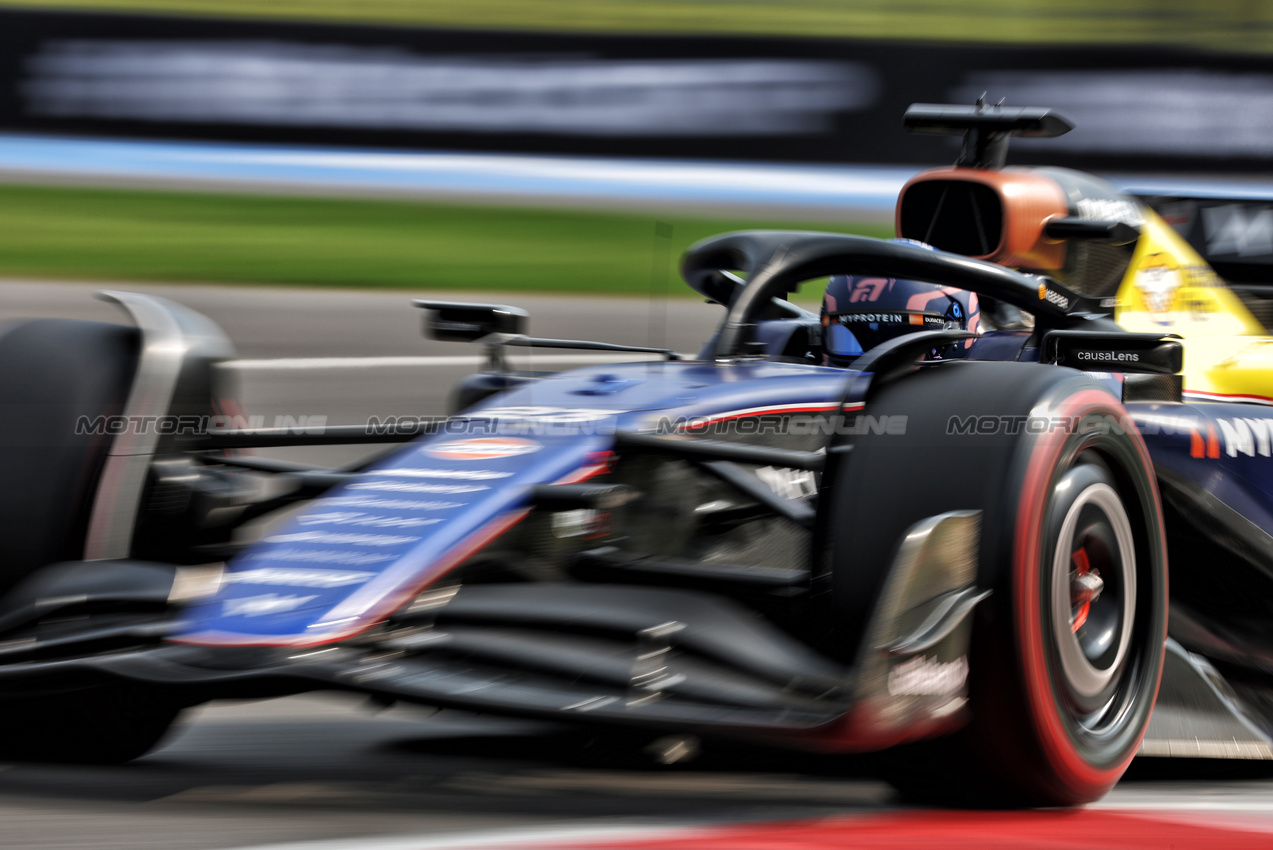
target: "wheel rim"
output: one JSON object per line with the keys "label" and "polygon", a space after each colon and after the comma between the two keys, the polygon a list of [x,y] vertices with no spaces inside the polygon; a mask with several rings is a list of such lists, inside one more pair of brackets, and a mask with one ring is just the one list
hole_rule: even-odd
{"label": "wheel rim", "polygon": [[[1136,594],[1135,544],[1130,520],[1117,492],[1105,482],[1090,482],[1072,500],[1057,531],[1050,583],[1052,634],[1059,664],[1065,700],[1079,724],[1090,729],[1098,724],[1111,706],[1131,660]],[[1058,485],[1058,492],[1076,484],[1069,475]]]}

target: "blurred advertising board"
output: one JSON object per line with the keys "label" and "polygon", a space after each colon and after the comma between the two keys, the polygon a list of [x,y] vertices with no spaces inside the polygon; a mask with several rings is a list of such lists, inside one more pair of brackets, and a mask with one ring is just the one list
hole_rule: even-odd
{"label": "blurred advertising board", "polygon": [[1043,161],[1094,169],[1268,169],[1273,162],[1273,59],[1142,47],[1040,48],[861,42],[827,39],[597,35],[396,28],[4,10],[0,14],[0,131],[211,139],[462,150],[750,160],[915,164],[955,157],[954,141],[911,137],[902,132],[900,116],[910,102],[973,102],[982,92],[1016,106],[1051,106],[1074,120],[1079,129],[1060,139],[1014,145],[1014,162]]}

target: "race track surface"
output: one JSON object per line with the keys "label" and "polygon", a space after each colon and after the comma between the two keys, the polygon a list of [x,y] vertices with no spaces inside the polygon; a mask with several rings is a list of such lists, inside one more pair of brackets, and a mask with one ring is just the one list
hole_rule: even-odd
{"label": "race track surface", "polygon": [[292,850],[434,850],[481,847],[658,848],[662,850],[829,850],[833,848],[1265,848],[1273,846],[1273,769],[1264,763],[1165,762],[1145,759],[1102,803],[1077,812],[942,812],[899,807],[888,786],[871,775],[869,760],[802,756],[734,746],[709,746],[689,764],[661,767],[643,750],[641,741],[615,739],[550,726],[403,707],[379,712],[354,697],[320,695],[256,703],[218,704],[193,711],[167,745],[134,764],[118,767],[11,765],[0,771],[0,845],[11,847],[169,848],[188,850],[282,845]]}
{"label": "race track surface", "polygon": [[[827,850],[833,848],[1028,848],[1273,847],[1273,767],[1270,763],[1140,760],[1106,800],[1080,811],[942,812],[904,807],[872,772],[870,759],[815,757],[709,743],[695,760],[663,767],[646,749],[651,741],[401,706],[381,712],[350,696],[311,695],[259,703],[217,704],[192,711],[166,745],[131,765],[98,768],[0,764],[0,847],[189,848],[286,847],[290,850],[439,850],[443,848],[659,848],[663,850]],[[423,341],[410,293],[132,286],[181,301],[214,317],[234,337],[243,360],[235,368],[250,409],[272,415],[323,414],[333,423],[358,423],[370,415],[442,412],[451,382],[475,368],[479,353],[465,346]],[[638,299],[577,299],[521,296],[512,301],[530,307],[532,333],[695,349],[720,312],[689,298],[654,304]],[[118,320],[115,308],[91,298],[99,285],[0,282],[0,320],[48,314]],[[310,452],[315,462],[343,463],[360,449]],[[353,357],[381,357],[370,367]]]}

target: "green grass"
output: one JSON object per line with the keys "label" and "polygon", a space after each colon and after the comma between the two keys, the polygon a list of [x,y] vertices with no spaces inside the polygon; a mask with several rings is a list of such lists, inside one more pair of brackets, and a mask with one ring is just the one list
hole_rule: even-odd
{"label": "green grass", "polygon": [[[289,284],[313,286],[543,291],[634,294],[649,293],[656,259],[667,259],[669,279],[683,249],[698,239],[729,230],[773,226],[889,235],[885,227],[766,221],[755,218],[717,219],[669,215],[391,201],[0,185],[0,275],[49,278]],[[672,225],[671,248],[654,234],[656,221]],[[672,283],[669,290],[690,292]]]}
{"label": "green grass", "polygon": [[1273,3],[1268,0],[995,0],[667,0],[0,0],[0,4],[36,8],[61,8],[404,25],[599,32],[714,33],[1011,43],[1176,43],[1233,51],[1273,50]]}

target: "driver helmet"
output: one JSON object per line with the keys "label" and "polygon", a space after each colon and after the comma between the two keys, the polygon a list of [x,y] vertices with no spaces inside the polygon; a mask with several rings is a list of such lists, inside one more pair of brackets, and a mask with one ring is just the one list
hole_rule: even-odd
{"label": "driver helmet", "polygon": [[[830,278],[822,303],[823,346],[829,365],[844,367],[870,349],[897,336],[926,330],[957,329],[978,330],[980,317],[977,294],[953,287],[902,279],[872,276],[837,275]],[[931,356],[935,359],[965,356],[972,339],[935,350]]]}

